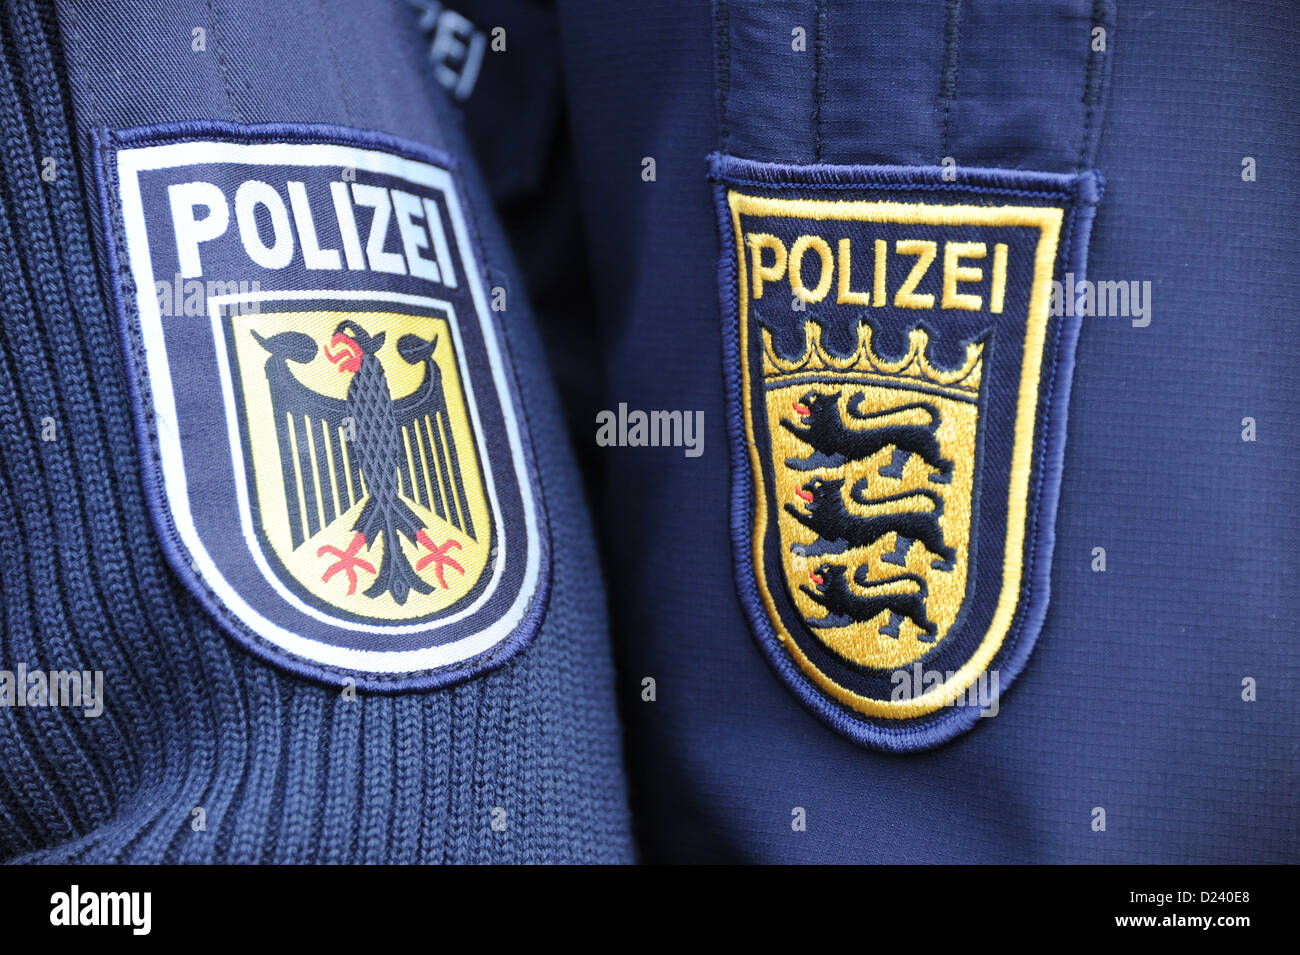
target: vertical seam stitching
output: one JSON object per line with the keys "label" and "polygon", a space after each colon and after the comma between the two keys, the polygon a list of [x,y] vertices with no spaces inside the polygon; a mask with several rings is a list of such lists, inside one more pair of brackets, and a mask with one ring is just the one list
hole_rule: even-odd
{"label": "vertical seam stitching", "polygon": [[1094,124],[1100,97],[1100,83],[1099,54],[1092,44],[1092,31],[1099,25],[1105,29],[1106,11],[1106,0],[1093,0],[1087,39],[1089,52],[1083,95],[1083,103],[1085,107],[1085,118],[1081,141],[1076,164],[1076,171],[1082,171],[1089,158],[1089,148],[1092,141]]}
{"label": "vertical seam stitching", "polygon": [[940,87],[940,99],[943,105],[940,160],[948,156],[951,146],[952,112],[956,96],[961,24],[961,0],[945,0],[946,10],[943,55],[941,66]]}
{"label": "vertical seam stitching", "polygon": [[330,54],[331,71],[339,87],[340,99],[347,122],[351,126],[354,122],[348,100],[347,89],[342,77],[337,49],[331,35],[329,19],[325,11],[324,0],[317,0],[319,19],[326,44]]}
{"label": "vertical seam stitching", "polygon": [[728,115],[728,105],[731,77],[730,36],[730,26],[729,9],[727,0],[715,0],[714,11],[715,83],[717,87],[717,103],[719,130],[723,151],[728,153],[730,145],[730,133]]}
{"label": "vertical seam stitching", "polygon": [[212,40],[217,57],[218,69],[223,82],[229,108],[234,120],[241,123],[245,121],[234,98],[231,79],[220,40],[220,35],[217,24],[217,17],[213,0],[205,0],[209,13],[209,23]]}
{"label": "vertical seam stitching", "polygon": [[814,104],[813,123],[814,145],[814,160],[819,163],[823,160],[824,137],[823,132],[823,113],[827,92],[826,78],[828,5],[827,0],[816,0],[816,31],[814,55]]}

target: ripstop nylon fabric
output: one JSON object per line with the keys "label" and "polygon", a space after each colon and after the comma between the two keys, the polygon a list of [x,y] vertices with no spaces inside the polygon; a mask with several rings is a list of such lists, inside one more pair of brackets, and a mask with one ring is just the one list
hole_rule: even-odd
{"label": "ripstop nylon fabric", "polygon": [[[1110,88],[1095,163],[1108,181],[1092,234],[1089,277],[1153,283],[1152,324],[1136,329],[1126,317],[1084,320],[1076,363],[1048,617],[1032,659],[994,718],[936,751],[901,758],[865,752],[809,716],[756,653],[730,579],[726,440],[716,307],[716,235],[704,162],[713,149],[756,160],[812,162],[817,84],[762,65],[782,61],[813,75],[819,4],[726,4],[732,17],[761,21],[754,45],[731,55],[730,83],[712,62],[721,28],[705,5],[686,1],[636,9],[578,0],[560,4],[561,38],[607,373],[604,406],[703,409],[706,453],[696,461],[624,448],[609,451],[603,513],[616,645],[630,697],[644,673],[657,678],[658,703],[626,709],[635,807],[650,859],[808,862],[1278,862],[1296,859],[1298,662],[1290,632],[1297,613],[1297,441],[1293,421],[1298,346],[1290,291],[1300,276],[1287,242],[1297,211],[1294,43],[1300,31],[1295,12],[1268,5],[1118,3],[1108,41]],[[822,4],[828,10],[820,113],[824,161],[940,164],[947,101],[951,155],[961,164],[1066,171],[1076,168],[1095,84],[1086,79],[1092,4],[959,4],[964,27],[949,29],[949,3]],[[1243,677],[1271,686],[1270,701],[1242,702]],[[1042,62],[1003,55],[1008,46],[1049,56],[1053,81],[1042,81]],[[1240,440],[1244,416],[1271,423],[1255,444]],[[794,26],[807,30],[807,60],[787,56]],[[1269,172],[1252,184],[1240,179],[1245,156]],[[729,90],[728,130],[717,123],[718,89]],[[645,155],[657,160],[656,183],[635,175]],[[1107,573],[1090,570],[1096,546],[1107,548]],[[1090,829],[1095,806],[1108,810],[1107,832]],[[807,831],[791,831],[792,808],[806,810]]]}

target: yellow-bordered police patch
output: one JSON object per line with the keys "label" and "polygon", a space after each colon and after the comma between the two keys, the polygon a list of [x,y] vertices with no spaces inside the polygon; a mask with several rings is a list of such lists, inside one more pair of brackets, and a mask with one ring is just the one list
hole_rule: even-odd
{"label": "yellow-bordered police patch", "polygon": [[1097,183],[1093,177],[970,171],[947,183],[942,171],[877,167],[786,167],[714,158],[723,246],[721,280],[733,449],[734,542],[738,581],[758,642],[780,674],[816,712],[850,737],[882,749],[905,750],[938,743],[973,723],[1025,664],[1045,611],[1065,412],[1077,325],[1049,312],[1053,277],[1066,262],[1078,274]]}

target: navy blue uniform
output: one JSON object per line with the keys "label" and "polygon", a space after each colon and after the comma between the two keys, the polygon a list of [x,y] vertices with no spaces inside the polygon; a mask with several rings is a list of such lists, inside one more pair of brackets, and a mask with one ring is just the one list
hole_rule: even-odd
{"label": "navy blue uniform", "polygon": [[[1294,10],[1080,3],[1048,4],[680,4],[643,9],[561,4],[561,48],[601,331],[604,407],[704,409],[705,455],[691,460],[675,450],[616,448],[606,455],[601,516],[636,809],[649,856],[668,860],[1128,862],[1236,862],[1296,860],[1296,656],[1288,634],[1297,608],[1294,407],[1297,340],[1288,291],[1297,269],[1282,240],[1298,215],[1296,184],[1285,157],[1295,150],[1296,81],[1285,51],[1297,36]],[[703,157],[714,151],[768,163],[962,165],[1065,174],[1093,167],[1105,178],[1086,263],[1089,279],[1150,283],[1150,314],[1082,319],[1060,485],[1048,611],[1032,656],[993,717],[935,749],[892,755],[866,750],[816,719],[757,653],[734,577],[732,478],[718,305],[718,226]],[[1105,28],[1106,49],[1089,68],[1094,27]],[[639,700],[644,677],[657,680],[657,702]],[[656,158],[656,182],[639,178],[645,156]],[[792,28],[805,28],[806,53],[791,50]],[[796,807],[806,810],[807,831],[791,830]]]}
{"label": "navy blue uniform", "polygon": [[[474,3],[106,5],[15,2],[1,23],[3,172],[0,511],[0,853],[17,861],[206,861],[1285,862],[1297,859],[1296,459],[1295,262],[1284,242],[1297,220],[1293,10],[1115,3]],[[348,400],[365,364],[365,415]]]}

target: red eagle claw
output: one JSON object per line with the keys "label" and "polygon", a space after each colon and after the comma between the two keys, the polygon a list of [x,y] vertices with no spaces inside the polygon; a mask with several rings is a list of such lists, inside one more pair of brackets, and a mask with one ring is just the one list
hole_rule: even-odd
{"label": "red eagle claw", "polygon": [[423,528],[417,534],[417,542],[422,546],[428,548],[429,553],[419,558],[416,564],[416,570],[420,571],[431,562],[436,562],[436,574],[438,582],[444,589],[449,589],[444,577],[445,569],[449,567],[463,575],[465,572],[462,566],[447,553],[453,548],[461,549],[462,545],[458,540],[451,538],[436,547]]}
{"label": "red eagle claw", "polygon": [[321,579],[327,583],[333,575],[341,570],[345,572],[348,582],[347,595],[354,595],[358,583],[357,568],[375,576],[376,571],[372,564],[357,555],[366,544],[365,536],[360,532],[356,532],[346,551],[341,551],[337,548],[329,545],[321,546],[318,550],[318,558],[328,554],[339,559],[325,571]]}

